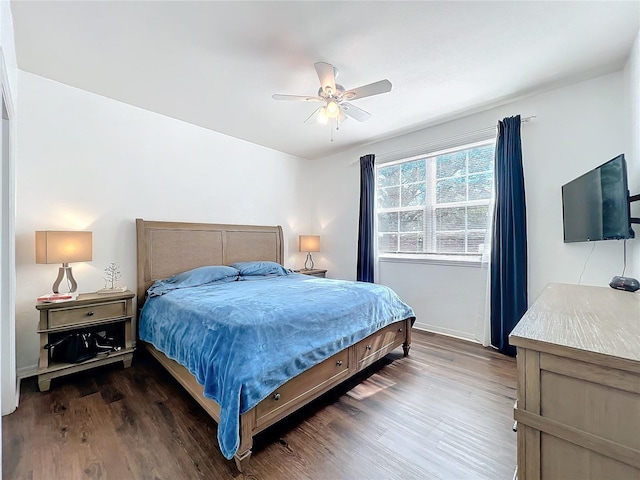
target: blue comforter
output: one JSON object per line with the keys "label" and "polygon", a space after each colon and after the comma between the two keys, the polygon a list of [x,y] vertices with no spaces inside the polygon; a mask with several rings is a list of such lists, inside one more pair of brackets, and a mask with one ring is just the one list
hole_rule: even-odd
{"label": "blue comforter", "polygon": [[239,415],[248,411],[290,379],[390,323],[414,316],[414,312],[388,287],[376,284],[316,278],[297,273],[260,280],[216,283],[172,291],[163,295],[146,299],[139,322],[139,336],[188,369],[204,387],[204,395],[216,401],[221,406],[218,439],[222,453],[228,459],[232,458],[239,446]]}

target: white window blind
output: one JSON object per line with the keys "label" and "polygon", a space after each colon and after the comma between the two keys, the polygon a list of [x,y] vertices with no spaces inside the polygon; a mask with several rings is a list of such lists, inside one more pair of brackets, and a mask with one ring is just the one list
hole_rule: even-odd
{"label": "white window blind", "polygon": [[493,164],[495,139],[481,141],[452,148],[384,163],[376,167],[377,217],[378,249],[380,254],[441,254],[479,257],[483,252],[489,217],[489,207],[493,193]]}

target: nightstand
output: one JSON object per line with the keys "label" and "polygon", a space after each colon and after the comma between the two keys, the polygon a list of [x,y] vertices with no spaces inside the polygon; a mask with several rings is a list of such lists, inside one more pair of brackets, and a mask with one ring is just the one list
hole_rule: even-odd
{"label": "nightstand", "polygon": [[298,273],[317,277],[324,278],[325,278],[327,270],[325,269],[312,269],[306,270],[302,269],[300,270],[295,270],[295,273]]}
{"label": "nightstand", "polygon": [[[122,361],[125,368],[130,366],[133,358],[134,344],[132,336],[132,322],[134,317],[133,300],[135,294],[130,291],[104,294],[92,293],[79,294],[76,300],[57,303],[37,302],[36,307],[40,314],[38,333],[40,337],[40,354],[38,368],[38,386],[41,391],[49,390],[52,379],[103,365]],[[82,363],[64,363],[52,361],[48,349],[43,348],[48,344],[57,341],[73,331],[90,332],[104,332],[115,339],[122,350],[99,355]]]}

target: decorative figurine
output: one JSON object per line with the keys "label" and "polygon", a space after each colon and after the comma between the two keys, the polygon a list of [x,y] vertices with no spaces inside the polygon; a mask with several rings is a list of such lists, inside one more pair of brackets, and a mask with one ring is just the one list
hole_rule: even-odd
{"label": "decorative figurine", "polygon": [[107,293],[124,292],[127,287],[123,287],[117,286],[117,282],[121,277],[121,273],[119,268],[113,261],[104,269],[105,275],[106,276],[102,278],[105,280],[105,288],[98,290],[97,294],[98,293]]}

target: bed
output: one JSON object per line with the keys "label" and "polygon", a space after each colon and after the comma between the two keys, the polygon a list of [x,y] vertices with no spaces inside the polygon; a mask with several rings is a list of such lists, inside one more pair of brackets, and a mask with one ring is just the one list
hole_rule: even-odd
{"label": "bed", "polygon": [[[191,288],[164,291],[163,280],[185,272],[213,271],[219,268],[206,266],[272,265],[283,270],[283,233],[281,227],[146,221],[137,218],[137,288],[140,342],[194,398],[218,424],[218,438],[224,457],[233,459],[241,472],[247,468],[255,435],[378,360],[397,347],[402,346],[406,357],[410,348],[413,311],[388,288],[377,285],[317,278],[296,274],[260,275],[253,277],[247,268],[235,281],[213,282]],[[354,311],[344,308],[339,319],[327,306],[331,299],[343,306],[351,303],[342,295],[354,295],[353,305],[357,304],[355,298],[390,297],[393,305],[368,307],[363,303]],[[295,295],[304,297],[307,302],[293,304]],[[258,303],[267,307],[264,312],[252,310]],[[259,332],[276,329],[270,338]],[[205,350],[195,350],[194,343],[203,343]],[[230,321],[220,314],[228,312]],[[284,336],[298,339],[283,341]]]}

